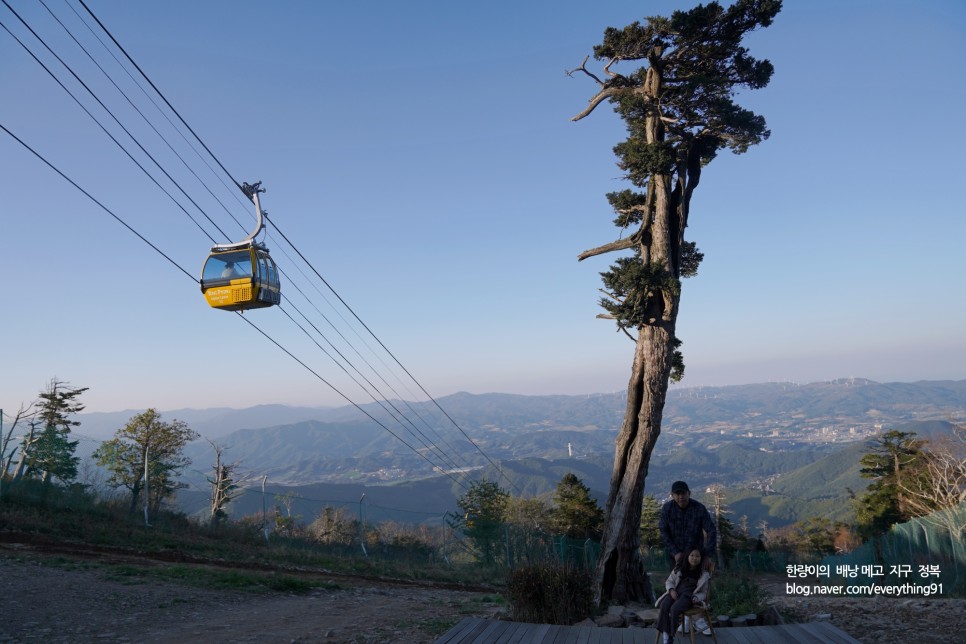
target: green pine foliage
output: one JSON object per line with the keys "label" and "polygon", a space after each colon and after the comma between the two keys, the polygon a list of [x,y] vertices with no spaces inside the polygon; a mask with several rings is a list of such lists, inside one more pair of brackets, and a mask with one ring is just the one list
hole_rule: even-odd
{"label": "green pine foliage", "polygon": [[466,493],[456,502],[463,515],[455,520],[454,527],[461,529],[474,545],[482,562],[488,565],[495,563],[500,547],[510,495],[495,482],[484,479],[471,483]]}
{"label": "green pine foliage", "polygon": [[25,458],[26,471],[24,475],[29,478],[39,478],[48,486],[54,478],[66,484],[76,479],[80,459],[74,456],[78,443],[69,439],[72,428],[79,425],[79,421],[72,420],[71,416],[83,410],[85,406],[77,400],[88,388],[75,388],[55,378],[50,381],[46,390],[39,394],[37,419],[42,429],[36,436],[32,433],[25,437],[22,448]]}
{"label": "green pine foliage", "polygon": [[661,509],[661,505],[653,495],[645,495],[643,501],[641,517],[640,533],[641,547],[648,548],[661,547],[663,544],[658,527]]}
{"label": "green pine foliage", "polygon": [[554,498],[554,508],[552,518],[552,523],[555,533],[574,539],[591,539],[599,541],[603,523],[603,512],[591,496],[588,487],[574,473],[568,473],[561,480],[557,486]]}
{"label": "green pine foliage", "polygon": [[915,432],[906,432],[891,430],[871,442],[868,452],[861,458],[861,476],[872,480],[865,494],[856,501],[856,516],[860,532],[864,536],[874,536],[885,533],[892,525],[913,519],[914,513],[903,500],[902,485],[913,488],[912,480],[924,475],[925,457],[923,450],[924,441],[917,438]]}
{"label": "green pine foliage", "polygon": [[653,298],[680,294],[680,280],[667,274],[661,265],[656,263],[644,264],[638,254],[634,257],[617,258],[609,270],[601,273],[602,281],[610,297],[600,299],[599,303],[617,322],[623,328],[637,328],[653,321],[650,304]]}
{"label": "green pine foliage", "polygon": [[[767,85],[775,69],[769,61],[752,58],[741,42],[751,31],[769,26],[781,9],[781,0],[739,0],[727,8],[715,1],[686,11],[676,11],[669,17],[652,16],[621,28],[607,27],[602,43],[593,47],[594,58],[606,62],[607,78],[588,109],[574,119],[586,117],[600,101],[608,98],[626,126],[628,138],[613,147],[625,179],[637,188],[608,193],[607,199],[616,214],[614,225],[623,230],[634,227],[627,244],[615,243],[605,251],[633,250],[633,256],[620,258],[602,276],[607,296],[598,302],[625,332],[650,325],[659,326],[675,319],[681,288],[680,279],[696,275],[703,256],[694,242],[685,239],[691,194],[699,182],[702,169],[724,148],[738,155],[771,136],[763,117],[735,103],[736,89],[760,89]],[[685,371],[679,340],[671,337],[672,380],[679,381]],[[647,63],[635,69],[622,69],[633,60]]]}

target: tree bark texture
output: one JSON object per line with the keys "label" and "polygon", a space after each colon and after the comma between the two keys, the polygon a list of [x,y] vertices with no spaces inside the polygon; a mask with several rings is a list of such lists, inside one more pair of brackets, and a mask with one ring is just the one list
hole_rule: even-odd
{"label": "tree bark texture", "polygon": [[[627,392],[627,403],[623,423],[616,442],[614,463],[605,513],[605,524],[600,558],[596,576],[595,599],[599,605],[603,599],[618,603],[637,602],[653,603],[656,599],[640,558],[640,524],[645,482],[648,472],[651,454],[660,435],[663,411],[672,364],[674,333],[679,296],[664,294],[652,300],[653,313],[649,323],[639,329]],[[669,182],[666,177],[654,177],[649,188],[652,192],[655,215],[651,225],[650,244],[642,245],[641,256],[648,262],[662,263],[670,270],[669,216],[671,211],[668,192]]]}
{"label": "tree bark texture", "polygon": [[[604,81],[586,70],[586,58],[578,70],[592,78],[600,87],[588,106],[573,119],[582,119],[605,101],[611,101],[627,125],[628,138],[614,149],[633,186],[647,193],[627,191],[607,195],[618,213],[629,205],[641,216],[622,216],[614,223],[623,228],[640,221],[640,228],[632,236],[583,252],[578,259],[615,251],[635,249],[640,267],[623,257],[603,277],[611,292],[602,304],[628,335],[637,330],[635,353],[628,389],[626,413],[616,442],[614,467],[605,512],[605,524],[595,583],[595,599],[618,602],[654,600],[639,556],[640,524],[644,486],[653,449],[660,434],[666,394],[672,372],[677,378],[684,372],[675,332],[682,278],[695,275],[703,254],[685,240],[691,197],[700,180],[702,167],[724,148],[739,154],[771,135],[763,118],[733,103],[734,88],[758,89],[766,86],[774,69],[769,61],[752,59],[740,42],[747,33],[770,24],[781,8],[781,0],[735,0],[728,8],[712,3],[674,14],[670,18],[650,17],[621,29],[608,28],[593,55],[599,60],[606,60]],[[648,64],[629,75],[618,72],[616,65],[646,60]]]}
{"label": "tree bark texture", "polygon": [[[640,524],[645,482],[653,449],[660,434],[663,411],[672,365],[679,294],[661,292],[650,298],[647,323],[639,327],[632,370],[628,385],[625,415],[616,443],[614,465],[606,507],[602,548],[595,580],[595,599],[599,605],[602,599],[624,604],[630,601],[654,603],[655,597],[640,559]],[[648,183],[648,201],[652,207],[647,233],[639,239],[640,258],[644,263],[661,265],[667,274],[676,276],[679,248],[676,221],[678,200],[672,192],[670,175],[653,174]],[[664,133],[659,110],[655,108],[646,120],[644,130],[647,143],[663,141]],[[649,96],[659,97],[661,85],[660,66],[652,64],[648,71],[644,88]]]}
{"label": "tree bark texture", "polygon": [[640,330],[629,384],[625,418],[616,442],[614,466],[605,513],[605,527],[596,577],[595,598],[598,604],[605,599],[618,603],[633,601],[654,603],[655,597],[640,559],[640,524],[645,482],[651,455],[660,432],[665,397],[671,366],[671,335],[674,331],[660,326],[649,326]]}

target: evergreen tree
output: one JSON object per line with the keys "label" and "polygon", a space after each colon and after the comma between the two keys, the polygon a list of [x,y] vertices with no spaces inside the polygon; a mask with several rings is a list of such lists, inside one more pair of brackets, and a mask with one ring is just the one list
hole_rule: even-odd
{"label": "evergreen tree", "polygon": [[47,389],[39,394],[39,399],[36,404],[38,420],[42,429],[37,435],[24,440],[23,449],[26,476],[41,478],[47,488],[54,478],[68,484],[76,478],[79,458],[74,455],[79,441],[71,441],[69,438],[72,427],[80,425],[80,421],[71,420],[70,416],[84,410],[84,405],[77,400],[88,388],[74,388],[55,378],[49,382]]}
{"label": "evergreen tree", "polygon": [[[746,34],[770,24],[781,8],[781,0],[739,0],[725,9],[717,1],[664,17],[650,17],[621,29],[606,28],[602,44],[593,47],[596,60],[605,61],[603,81],[583,65],[577,69],[598,83],[600,89],[574,120],[585,118],[600,104],[609,100],[625,123],[629,137],[614,148],[620,167],[634,188],[607,194],[621,234],[618,240],[581,253],[579,260],[614,251],[631,251],[602,274],[607,296],[599,303],[635,345],[624,420],[617,440],[601,553],[595,580],[595,600],[610,599],[620,603],[655,599],[639,561],[639,532],[644,484],[651,455],[659,435],[669,380],[683,376],[684,364],[676,331],[682,278],[695,275],[702,256],[694,243],[685,239],[692,196],[704,167],[724,148],[739,154],[770,136],[764,118],[735,104],[734,95],[740,88],[757,89],[767,85],[774,70],[770,62],[753,59],[741,44]],[[623,64],[641,60],[643,67],[619,71]]]}
{"label": "evergreen tree", "polygon": [[646,548],[660,547],[664,545],[659,530],[659,524],[661,505],[653,495],[647,495],[643,497],[640,528],[640,533],[641,547]]}
{"label": "evergreen tree", "polygon": [[461,528],[466,536],[473,542],[482,561],[487,564],[495,563],[500,544],[510,495],[496,483],[484,479],[471,483],[467,492],[456,502],[463,515],[453,523],[455,528]]}
{"label": "evergreen tree", "polygon": [[892,525],[910,520],[915,514],[904,499],[902,487],[910,488],[915,479],[924,475],[925,458],[922,449],[924,441],[916,438],[915,432],[902,432],[892,429],[871,442],[869,451],[860,460],[862,477],[872,479],[864,495],[857,500],[856,517],[860,533],[866,537],[878,535],[888,531]]}
{"label": "evergreen tree", "polygon": [[736,552],[743,545],[743,541],[737,531],[732,521],[722,514],[715,520],[717,529],[718,541],[717,552],[719,565],[727,565],[729,561],[733,560]]}
{"label": "evergreen tree", "polygon": [[554,497],[553,528],[556,533],[575,539],[590,539],[599,540],[603,519],[603,513],[595,499],[591,498],[589,490],[579,477],[569,472],[558,483]]}
{"label": "evergreen tree", "polygon": [[835,543],[836,536],[844,526],[841,522],[835,523],[826,518],[812,517],[795,523],[793,527],[796,546],[799,552],[822,556],[834,554],[836,550]]}

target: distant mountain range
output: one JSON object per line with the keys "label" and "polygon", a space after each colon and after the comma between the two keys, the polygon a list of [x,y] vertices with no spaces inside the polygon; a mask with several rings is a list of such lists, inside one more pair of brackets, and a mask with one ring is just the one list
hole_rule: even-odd
{"label": "distant mountain range", "polygon": [[[893,423],[929,419],[946,419],[951,414],[962,414],[966,403],[966,381],[923,381],[911,383],[882,383],[852,378],[801,385],[781,382],[719,387],[679,387],[670,389],[665,410],[665,429],[684,429],[691,425],[738,424],[763,417],[790,423],[830,419],[861,423],[882,420]],[[440,406],[465,429],[485,426],[579,428],[617,429],[622,418],[625,394],[619,393],[572,396],[527,396],[508,394],[454,394],[439,399]],[[165,419],[182,419],[203,436],[214,440],[240,430],[282,426],[310,420],[325,422],[363,421],[366,417],[355,407],[316,408],[279,405],[260,405],[242,410],[227,408],[166,410],[162,412]],[[79,431],[94,438],[107,439],[132,416],[144,410],[83,413],[76,417],[83,423]],[[375,402],[360,406],[378,418],[387,418],[386,413]],[[439,411],[430,403],[409,403],[438,417]]]}
{"label": "distant mountain range", "polygon": [[[280,405],[260,405],[243,409],[222,408],[196,409],[188,408],[162,411],[163,420],[169,421],[175,419],[183,421],[204,437],[214,440],[241,429],[269,427],[289,424],[315,419],[333,410],[326,408],[311,408]],[[131,417],[144,411],[144,409],[110,412],[94,412],[78,414],[77,418],[82,424],[77,431],[92,438],[103,440],[111,439],[117,429],[124,426]]]}
{"label": "distant mountain range", "polygon": [[[549,494],[563,475],[574,471],[601,500],[608,489],[614,441],[623,416],[624,395],[540,396],[459,393],[438,400],[446,415],[431,402],[363,406],[378,424],[353,407],[320,409],[272,405],[243,409],[178,410],[162,412],[165,420],[180,419],[225,449],[223,458],[237,462],[258,481],[267,476],[266,494],[292,493],[308,504],[298,514],[311,518],[322,505],[348,504],[374,520],[381,516],[401,521],[427,520],[454,508],[461,489],[456,480],[486,476],[519,495]],[[746,514],[752,525],[763,518],[773,527],[809,516],[849,516],[848,490],[861,491],[868,482],[858,477],[858,461],[869,437],[894,427],[927,435],[949,431],[949,420],[966,416],[966,380],[884,384],[858,379],[806,384],[774,383],[725,387],[678,388],[670,390],[664,416],[664,430],[652,458],[646,492],[663,499],[672,480],[687,479],[700,500],[707,484],[725,484],[734,521]],[[206,474],[214,460],[211,444],[198,440],[186,450],[193,463],[185,478],[190,487],[178,497],[188,513],[206,507]],[[81,434],[107,439],[137,411],[79,415]],[[237,515],[259,512],[266,501],[256,490],[235,502],[231,512]],[[414,421],[396,422],[396,409]],[[364,508],[358,501],[364,492],[367,500]],[[448,478],[432,465],[449,471]]]}

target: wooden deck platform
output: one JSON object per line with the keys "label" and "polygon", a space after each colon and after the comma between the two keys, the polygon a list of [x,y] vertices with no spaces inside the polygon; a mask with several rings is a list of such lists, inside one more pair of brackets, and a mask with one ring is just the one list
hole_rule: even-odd
{"label": "wooden deck platform", "polygon": [[[437,644],[654,644],[657,632],[652,628],[621,628],[556,626],[474,618],[465,618],[449,631],[436,640]],[[714,630],[719,644],[860,644],[859,641],[827,622],[811,622],[802,624],[721,628]],[[695,638],[695,644],[713,644],[713,638],[698,634]],[[690,635],[677,633],[675,644],[690,644]]]}

